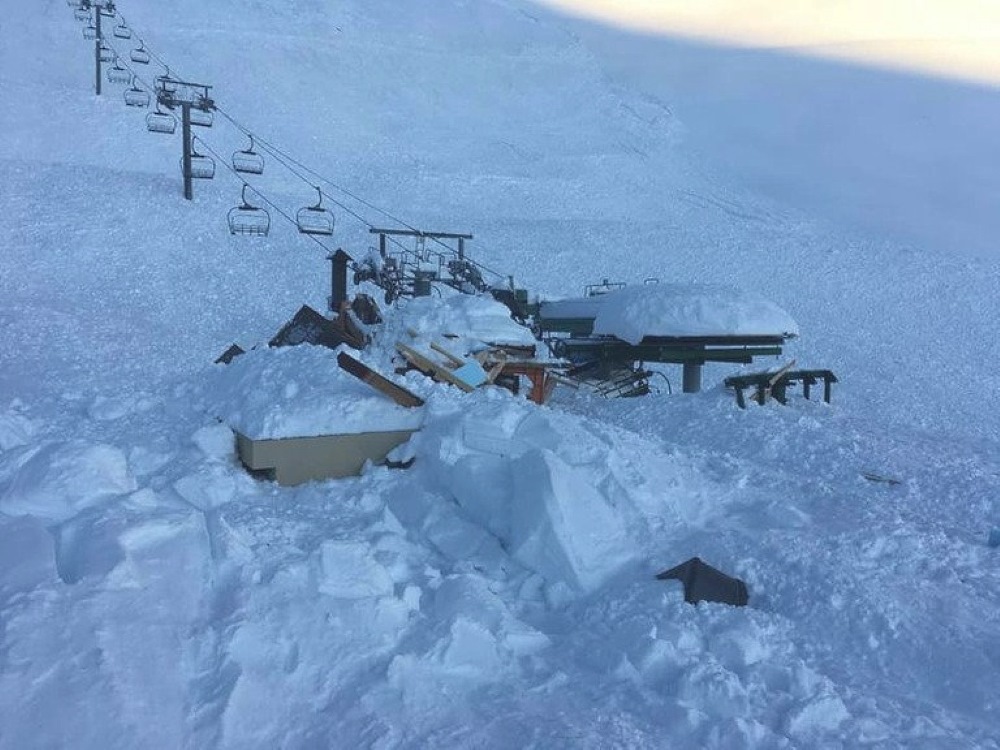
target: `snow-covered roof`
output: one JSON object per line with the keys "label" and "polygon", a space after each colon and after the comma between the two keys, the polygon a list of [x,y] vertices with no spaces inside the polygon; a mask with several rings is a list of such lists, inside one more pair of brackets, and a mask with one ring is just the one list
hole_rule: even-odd
{"label": "snow-covered roof", "polygon": [[757,295],[730,286],[709,284],[649,284],[629,287],[602,295],[545,303],[542,316],[549,318],[594,318],[593,334],[613,336],[636,345],[645,337],[798,335],[799,329],[794,319],[779,306]]}
{"label": "snow-covered roof", "polygon": [[423,408],[404,408],[339,368],[335,352],[324,347],[304,345],[293,347],[256,349],[240,356],[215,372],[210,393],[214,413],[234,430],[252,439],[269,439],[418,429],[423,419]]}

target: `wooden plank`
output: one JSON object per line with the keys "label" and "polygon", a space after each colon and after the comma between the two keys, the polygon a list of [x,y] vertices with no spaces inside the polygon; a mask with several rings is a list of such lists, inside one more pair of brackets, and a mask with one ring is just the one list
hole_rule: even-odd
{"label": "wooden plank", "polygon": [[506,358],[501,352],[498,360],[488,372],[487,375],[487,382],[492,384],[501,373],[506,363]]}
{"label": "wooden plank", "polygon": [[445,348],[435,342],[431,342],[430,347],[435,351],[441,354],[456,367],[460,367],[466,364],[465,360],[449,351]]}
{"label": "wooden plank", "polygon": [[338,355],[338,365],[344,370],[390,398],[396,403],[408,408],[422,406],[425,401],[408,390],[388,379],[353,357],[341,351]]}
{"label": "wooden plank", "polygon": [[362,349],[369,343],[369,338],[363,330],[359,326],[348,304],[344,303],[341,307],[340,314],[338,320],[342,330],[358,345],[353,348]]}
{"label": "wooden plank", "polygon": [[473,392],[475,388],[455,377],[451,371],[421,354],[407,345],[397,342],[396,349],[415,367],[426,374],[435,376],[457,387],[466,392]]}
{"label": "wooden plank", "polygon": [[793,359],[787,364],[776,371],[768,381],[768,388],[773,387],[781,377],[795,366],[796,360]]}

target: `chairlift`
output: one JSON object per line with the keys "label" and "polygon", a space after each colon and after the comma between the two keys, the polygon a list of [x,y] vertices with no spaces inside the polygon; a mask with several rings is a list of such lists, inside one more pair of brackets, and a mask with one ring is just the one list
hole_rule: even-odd
{"label": "chairlift", "polygon": [[131,29],[122,20],[115,28],[113,34],[116,38],[123,39],[131,39],[132,35]]}
{"label": "chairlift", "polygon": [[[215,172],[215,163],[212,158],[197,152],[195,145],[197,139],[192,137],[190,148],[190,174],[192,178],[199,179],[213,179]],[[183,171],[183,158],[181,164]]]}
{"label": "chairlift", "polygon": [[97,30],[95,25],[91,21],[83,30],[83,35],[84,39],[89,40],[95,40],[97,37]]}
{"label": "chairlift", "polygon": [[117,59],[117,55],[115,54],[114,50],[102,43],[99,52],[99,58],[101,63],[108,63],[113,62]]}
{"label": "chairlift", "polygon": [[131,74],[122,64],[120,59],[116,58],[113,67],[108,69],[107,76],[109,83],[118,84],[123,84],[131,82]]}
{"label": "chairlift", "polygon": [[236,172],[251,174],[262,174],[264,167],[264,161],[262,156],[254,150],[254,140],[252,134],[248,134],[250,142],[249,148],[233,153],[232,162],[233,167]]}
{"label": "chairlift", "polygon": [[74,8],[84,7],[81,0],[67,0],[67,6]]}
{"label": "chairlift", "polygon": [[150,63],[150,56],[144,46],[144,42],[140,41],[140,46],[137,48],[132,50],[130,56],[131,60],[136,63],[146,65]]}
{"label": "chairlift", "polygon": [[264,237],[268,235],[270,227],[270,214],[264,209],[253,205],[249,203],[246,196],[249,185],[244,182],[242,190],[241,205],[233,208],[228,213],[228,223],[231,234],[235,235]]}
{"label": "chairlift", "polygon": [[149,92],[139,87],[136,77],[132,76],[132,87],[124,92],[124,100],[126,105],[139,108],[144,108],[149,106],[150,102],[150,96]]}
{"label": "chairlift", "polygon": [[323,195],[319,187],[315,185],[318,195],[318,200],[315,205],[299,209],[296,216],[299,232],[307,235],[328,236],[333,235],[334,225],[334,216],[330,211],[322,206]]}
{"label": "chairlift", "polygon": [[179,82],[171,76],[170,69],[166,68],[165,74],[157,78],[156,85],[159,90],[165,93],[177,93]]}
{"label": "chairlift", "polygon": [[190,110],[190,122],[192,126],[207,127],[211,127],[214,120],[214,115],[212,109],[201,109],[194,105]]}
{"label": "chairlift", "polygon": [[159,103],[157,103],[155,111],[146,115],[147,128],[150,132],[166,134],[173,134],[176,129],[176,119],[171,113],[161,111]]}
{"label": "chairlift", "polygon": [[74,17],[77,21],[84,22],[91,20],[91,16],[89,8],[81,5],[76,8],[74,12]]}

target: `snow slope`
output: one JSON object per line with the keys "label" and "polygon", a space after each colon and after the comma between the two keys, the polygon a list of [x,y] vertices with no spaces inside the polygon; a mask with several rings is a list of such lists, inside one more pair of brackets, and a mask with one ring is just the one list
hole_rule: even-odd
{"label": "snow slope", "polygon": [[[92,54],[65,4],[52,1],[9,8],[0,55],[0,89],[19,106],[0,109],[0,190],[9,228],[0,255],[0,747],[857,747],[996,747],[999,591],[996,552],[984,544],[1000,492],[993,310],[1000,268],[991,257],[960,257],[833,230],[777,202],[743,192],[685,151],[671,106],[610,80],[601,62],[558,20],[524,1],[218,3],[132,1],[119,7],[140,34],[184,76],[209,81],[222,109],[372,204],[423,228],[474,231],[470,252],[537,291],[566,297],[602,277],[730,284],[773,300],[799,322],[802,334],[790,351],[802,364],[831,366],[841,377],[831,406],[803,400],[740,411],[717,385],[727,368],[708,368],[704,394],[606,402],[562,392],[545,409],[489,389],[466,395],[411,374],[405,382],[428,401],[409,472],[372,468],[357,478],[282,489],[240,469],[221,412],[239,403],[238,377],[209,364],[234,339],[246,347],[267,339],[304,302],[323,309],[327,274],[323,252],[278,221],[266,241],[230,238],[224,213],[238,201],[238,182],[225,176],[197,186],[193,204],[180,198],[177,140],[151,135],[112,90],[98,101],[89,91]],[[750,608],[686,604],[678,586],[652,575],[695,554],[748,581]],[[421,343],[442,332],[442,312],[403,305],[369,354],[387,373],[393,340],[414,325]],[[270,160],[258,185],[286,211],[313,201],[310,188]],[[338,243],[359,256],[368,243],[367,227],[338,209]],[[202,138],[223,155],[246,145],[245,137],[222,119]],[[373,223],[392,219],[331,189],[331,195]],[[317,359],[304,352],[272,355],[275,386],[286,362]],[[862,472],[900,481],[868,482]]]}

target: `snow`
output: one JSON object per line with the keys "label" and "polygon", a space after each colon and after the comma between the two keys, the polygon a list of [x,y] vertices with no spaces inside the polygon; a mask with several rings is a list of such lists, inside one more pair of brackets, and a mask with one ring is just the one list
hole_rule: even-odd
{"label": "snow", "polygon": [[338,367],[336,352],[322,346],[307,346],[255,349],[237,358],[228,365],[219,365],[210,378],[213,413],[228,426],[250,439],[272,439],[419,429],[422,419],[422,409],[402,407]]}
{"label": "snow", "polygon": [[[221,107],[338,184],[418,228],[475,232],[468,253],[546,298],[568,297],[600,278],[737,286],[773,301],[803,325],[789,353],[839,374],[832,405],[800,398],[739,410],[719,383],[738,367],[706,366],[704,392],[607,401],[561,389],[544,408],[492,387],[466,394],[417,374],[395,375],[394,343],[440,344],[462,356],[502,337],[529,344],[531,335],[491,299],[443,294],[390,307],[363,360],[425,398],[426,407],[408,412],[336,368],[336,353],[313,347],[272,350],[262,346],[303,303],[323,310],[329,270],[324,253],[275,216],[270,238],[229,237],[223,219],[241,186],[222,169],[187,202],[179,195],[178,139],[151,135],[113,86],[92,96],[92,54],[65,4],[13,4],[0,53],[0,83],[15,106],[0,109],[0,183],[9,226],[0,259],[0,749],[139,747],[995,747],[1000,576],[987,533],[1000,521],[1000,414],[990,365],[1000,356],[993,309],[1000,272],[995,256],[952,251],[996,235],[964,190],[988,196],[990,102],[973,118],[977,94],[928,80],[853,87],[861,73],[821,66],[823,86],[810,86],[801,65],[750,56],[725,91],[706,60],[732,61],[678,45],[669,76],[645,52],[671,40],[627,38],[608,28],[581,29],[522,0],[258,4],[243,0],[165,3],[131,0],[119,8],[153,48],[187,77],[210,82]],[[407,471],[370,466],[360,476],[287,488],[248,476],[235,456],[233,428],[270,435],[406,424],[422,427],[394,456],[414,462]],[[696,555],[748,583],[749,607],[684,603],[680,583],[655,581],[654,574]],[[803,108],[829,126],[883,133],[878,160],[854,138],[799,159],[816,142],[796,134]],[[257,185],[289,212],[314,201],[314,190],[269,158]],[[912,146],[926,142],[944,163],[932,210],[900,186],[925,167]],[[366,225],[338,207],[336,244],[359,258],[371,239]],[[199,135],[225,158],[247,140],[221,117]],[[787,72],[794,86],[733,102],[761,70]],[[802,169],[816,191],[802,195],[750,168],[765,161],[776,175]],[[723,128],[761,129],[788,149],[776,158]],[[949,142],[933,128],[948,118],[975,124],[974,137]],[[895,211],[867,234],[845,214],[880,215],[880,194]],[[825,165],[846,153],[870,170],[825,173]],[[250,351],[226,367],[211,364],[234,340]],[[834,110],[796,93],[816,89],[842,97]],[[390,219],[339,192],[337,197],[372,222]],[[898,486],[865,480],[865,471],[899,478]],[[919,115],[922,89],[941,105]],[[628,50],[629,66],[613,61],[609,49]],[[682,90],[677,102],[648,82]]]}
{"label": "snow", "polygon": [[400,315],[396,316],[380,334],[384,339],[394,336],[399,340],[409,341],[412,337],[410,331],[417,332],[419,342],[434,340],[456,350],[473,351],[484,348],[484,344],[533,346],[537,343],[529,328],[517,323],[512,319],[508,308],[487,295],[476,296],[458,293],[445,287],[435,287],[444,299],[433,296],[409,300],[404,303]]}
{"label": "snow", "polygon": [[551,317],[592,317],[594,321],[593,334],[614,336],[635,345],[648,336],[676,337],[681,336],[749,336],[766,335],[798,336],[798,324],[780,307],[759,296],[734,287],[714,284],[643,284],[583,299],[550,302],[544,305],[543,315]]}

